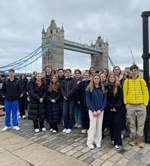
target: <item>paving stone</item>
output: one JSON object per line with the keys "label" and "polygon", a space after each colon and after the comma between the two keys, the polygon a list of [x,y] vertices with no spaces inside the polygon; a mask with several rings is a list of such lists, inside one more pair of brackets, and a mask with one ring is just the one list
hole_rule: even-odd
{"label": "paving stone", "polygon": [[145,144],[145,147],[148,149],[150,149],[150,144]]}
{"label": "paving stone", "polygon": [[138,146],[134,146],[131,150],[138,152],[140,149]]}
{"label": "paving stone", "polygon": [[117,151],[113,149],[112,149],[107,153],[110,155],[114,155]]}
{"label": "paving stone", "polygon": [[100,159],[105,160],[106,160],[112,155],[106,154],[105,154],[101,156]]}
{"label": "paving stone", "polygon": [[84,161],[85,163],[89,164],[95,160],[95,158],[91,157],[90,157]]}
{"label": "paving stone", "polygon": [[[150,156],[150,151],[146,154]],[[142,150],[143,150],[143,149],[142,148]]]}
{"label": "paving stone", "polygon": [[60,150],[61,153],[65,153],[70,150],[74,148],[70,146],[65,147],[64,149]]}
{"label": "paving stone", "polygon": [[96,149],[90,151],[93,153],[97,153],[99,150],[99,148],[94,148]]}
{"label": "paving stone", "polygon": [[89,153],[86,153],[79,157],[78,159],[83,161],[88,158],[92,156],[93,153],[91,152],[87,152]]}
{"label": "paving stone", "polygon": [[97,159],[95,160],[90,164],[94,166],[99,166],[103,164],[105,162],[103,160]]}
{"label": "paving stone", "polygon": [[100,152],[95,153],[92,157],[96,159],[100,158],[104,153],[103,151],[98,151]]}
{"label": "paving stone", "polygon": [[124,166],[126,165],[129,160],[123,157],[124,158],[122,158],[118,161],[117,165]]}
{"label": "paving stone", "polygon": [[122,144],[124,146],[128,144],[128,141],[124,140],[123,139]]}
{"label": "paving stone", "polygon": [[103,164],[101,165],[104,166],[111,166],[115,163],[109,162],[111,161],[107,161]]}
{"label": "paving stone", "polygon": [[81,146],[79,146],[75,148],[76,150],[80,150],[84,148],[86,146],[79,145]]}
{"label": "paving stone", "polygon": [[142,161],[142,163],[147,164],[145,165],[149,165],[150,163],[150,157],[146,156]]}
{"label": "paving stone", "polygon": [[82,143],[87,141],[87,138],[85,138],[79,141],[80,142]]}
{"label": "paving stone", "polygon": [[0,147],[0,153],[6,151],[4,149]]}
{"label": "paving stone", "polygon": [[123,154],[128,150],[122,149],[117,153]]}
{"label": "paving stone", "polygon": [[126,150],[128,150],[132,148],[132,145],[131,147],[128,143],[124,148]]}
{"label": "paving stone", "polygon": [[82,137],[78,137],[80,138],[75,139],[75,143],[76,142],[82,139]]}
{"label": "paving stone", "polygon": [[90,149],[87,147],[86,147],[80,151],[84,153],[85,153],[91,150],[92,149]]}
{"label": "paving stone", "polygon": [[122,156],[122,154],[117,153],[115,154],[110,158],[108,159],[111,161],[115,162],[121,158]]}
{"label": "paving stone", "polygon": [[131,150],[127,152],[124,157],[128,159],[130,159],[136,152]]}
{"label": "paving stone", "polygon": [[138,152],[145,154],[149,151],[147,150],[149,149],[143,148]]}
{"label": "paving stone", "polygon": [[83,153],[79,151],[77,153],[73,154],[72,158],[73,157],[76,158],[82,155]]}
{"label": "paving stone", "polygon": [[70,156],[77,152],[78,151],[74,149],[72,150],[67,152],[66,154]]}
{"label": "paving stone", "polygon": [[71,146],[76,147],[82,144],[78,142],[73,143]]}
{"label": "paving stone", "polygon": [[127,165],[130,166],[137,166],[139,162],[138,160],[134,159],[133,159],[129,161]]}
{"label": "paving stone", "polygon": [[144,156],[143,153],[139,153],[133,158],[140,161],[143,157]]}

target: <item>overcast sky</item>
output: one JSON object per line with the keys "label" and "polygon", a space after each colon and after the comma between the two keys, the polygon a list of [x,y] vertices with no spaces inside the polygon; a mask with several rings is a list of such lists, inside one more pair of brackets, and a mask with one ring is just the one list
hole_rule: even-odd
{"label": "overcast sky", "polygon": [[[144,11],[150,10],[150,4],[149,0],[114,0],[116,1],[108,0],[61,0],[57,1],[47,0],[0,0],[0,66],[4,65],[17,60],[25,56],[33,51],[41,45],[41,32],[44,24],[46,30],[50,24],[52,17],[54,17],[57,26],[61,27],[63,22],[65,33],[65,39],[78,42],[90,44],[91,39],[95,45],[99,33],[103,39],[109,43],[109,55],[116,66],[119,65],[123,70],[125,66],[130,66],[133,62],[129,47],[130,44],[135,60],[136,64],[142,68],[142,57],[141,59],[142,51],[142,19],[140,15]],[[73,69],[77,68],[84,69],[88,69],[90,65],[90,55],[64,50],[64,69],[69,67]],[[31,69],[41,71],[41,59],[37,61],[38,68],[35,62],[31,67],[31,65],[25,69],[20,70],[20,72],[29,72]]]}

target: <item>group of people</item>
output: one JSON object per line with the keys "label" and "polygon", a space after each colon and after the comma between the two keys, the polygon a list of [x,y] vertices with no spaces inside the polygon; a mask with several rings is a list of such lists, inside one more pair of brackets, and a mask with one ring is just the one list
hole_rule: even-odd
{"label": "group of people", "polygon": [[[29,82],[23,73],[18,80],[14,76],[16,72],[12,69],[9,70],[9,79],[4,79],[1,92],[3,97],[5,98],[5,108],[6,112],[5,117],[5,126],[1,131],[6,131],[11,128],[10,117],[11,110],[12,108],[13,129],[20,130],[18,123],[18,118],[26,119],[25,108],[27,97],[28,97],[30,101],[28,113],[28,119],[33,120],[33,123],[35,132],[46,131],[44,124],[44,120],[46,119],[50,126],[50,132],[57,133],[58,131],[58,123],[62,121],[64,126],[63,133],[69,134],[72,130],[74,123],[76,128],[82,128],[81,134],[88,134],[87,139],[87,145],[90,149],[94,149],[94,143],[98,149],[101,147],[101,141],[104,134],[104,129],[110,128],[111,144],[114,144],[116,150],[120,149],[122,145],[122,140],[124,136],[126,129],[129,128],[128,130],[131,135],[130,145],[134,146],[136,142],[136,137],[138,137],[138,146],[142,148],[144,145],[142,139],[144,126],[146,118],[146,107],[149,101],[149,95],[146,83],[140,76],[138,73],[138,66],[134,64],[130,67],[130,72],[126,71],[122,74],[119,66],[114,66],[113,72],[109,73],[109,69],[105,68],[98,74],[93,66],[81,76],[81,72],[78,68],[74,71],[74,75],[73,77],[71,69],[66,69],[64,74],[64,69],[58,69],[58,73],[52,70],[51,66],[47,66],[45,71],[41,73],[33,72],[31,79]],[[19,104],[19,115],[17,119],[17,112],[18,102]]]}

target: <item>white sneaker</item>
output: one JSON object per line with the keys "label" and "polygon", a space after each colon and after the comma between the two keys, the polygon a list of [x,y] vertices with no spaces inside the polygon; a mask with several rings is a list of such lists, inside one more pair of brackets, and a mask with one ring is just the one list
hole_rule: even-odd
{"label": "white sneaker", "polygon": [[37,133],[41,130],[38,129],[33,130]]}
{"label": "white sneaker", "polygon": [[112,146],[114,143],[114,141],[111,141]]}
{"label": "white sneaker", "polygon": [[20,130],[20,127],[16,126],[15,126],[12,128],[18,131]]}
{"label": "white sneaker", "polygon": [[89,150],[90,149],[94,149],[94,148],[93,144],[89,144],[91,145],[88,145]]}
{"label": "white sneaker", "polygon": [[46,131],[46,128],[44,127],[43,126],[42,131]]}
{"label": "white sneaker", "polygon": [[125,138],[124,137],[123,133],[122,135],[121,133],[121,139]]}
{"label": "white sneaker", "polygon": [[105,132],[109,129],[105,128],[104,131]]}
{"label": "white sneaker", "polygon": [[65,127],[65,130],[64,128],[62,132],[65,133],[66,133],[67,129]]}
{"label": "white sneaker", "polygon": [[86,128],[85,130],[84,128],[81,132],[81,133],[86,134],[87,132]]}
{"label": "white sneaker", "polygon": [[53,130],[53,133],[57,133],[57,131],[55,130]]}
{"label": "white sneaker", "polygon": [[77,128],[82,128],[82,126],[81,125],[77,125]]}
{"label": "white sneaker", "polygon": [[72,130],[71,129],[67,129],[66,133],[68,134],[71,133]]}
{"label": "white sneaker", "polygon": [[24,115],[21,117],[24,119],[26,119],[26,116]]}
{"label": "white sneaker", "polygon": [[115,150],[120,150],[121,148],[121,146],[117,145],[115,145]]}
{"label": "white sneaker", "polygon": [[53,130],[53,128],[51,128],[50,131],[51,133]]}
{"label": "white sneaker", "polygon": [[19,114],[18,119],[21,119],[21,116]]}
{"label": "white sneaker", "polygon": [[96,148],[101,148],[101,144],[99,143],[97,143],[96,146]]}
{"label": "white sneaker", "polygon": [[12,127],[7,127],[5,126],[2,130],[2,131],[6,131]]}

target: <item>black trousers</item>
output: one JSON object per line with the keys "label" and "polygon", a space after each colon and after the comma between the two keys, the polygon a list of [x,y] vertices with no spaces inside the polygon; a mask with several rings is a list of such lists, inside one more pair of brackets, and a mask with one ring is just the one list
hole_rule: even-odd
{"label": "black trousers", "polygon": [[37,120],[33,120],[34,129],[39,129],[39,124],[41,129],[44,127],[44,120],[40,120],[36,119]]}
{"label": "black trousers", "polygon": [[52,128],[54,130],[58,131],[57,122],[54,122],[52,125],[50,122],[50,130]]}
{"label": "black trousers", "polygon": [[118,112],[111,112],[111,120],[110,129],[111,141],[114,141],[114,145],[118,145],[122,146],[121,133],[120,117],[120,113]]}
{"label": "black trousers", "polygon": [[19,108],[20,116],[23,117],[21,116],[25,115],[25,109],[26,99],[26,95],[25,95],[21,98],[19,98]]}
{"label": "black trousers", "polygon": [[83,106],[80,107],[81,113],[82,127],[82,129],[87,129],[88,131],[89,127],[89,117],[88,108],[86,107],[81,107]]}

